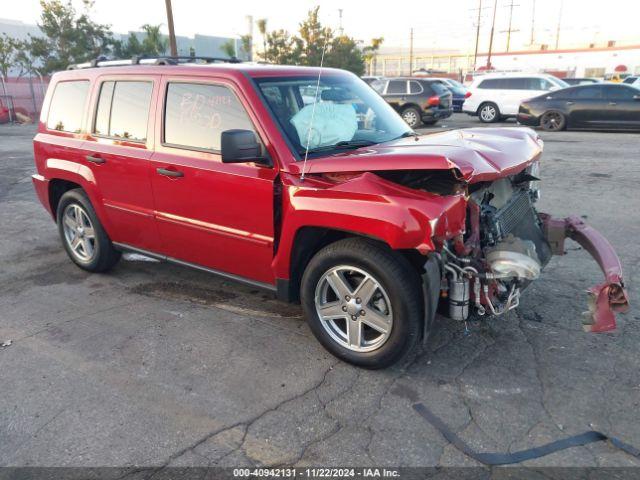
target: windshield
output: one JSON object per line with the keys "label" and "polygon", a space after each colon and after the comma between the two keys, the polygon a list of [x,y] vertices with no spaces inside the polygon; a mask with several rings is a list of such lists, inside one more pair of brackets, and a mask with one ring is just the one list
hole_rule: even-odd
{"label": "windshield", "polygon": [[275,118],[298,153],[303,154],[308,142],[309,152],[356,148],[388,141],[413,134],[413,132],[393,109],[370,87],[359,78],[349,75],[328,75],[321,78],[317,90],[317,77],[295,77],[272,79],[257,79],[257,84]]}

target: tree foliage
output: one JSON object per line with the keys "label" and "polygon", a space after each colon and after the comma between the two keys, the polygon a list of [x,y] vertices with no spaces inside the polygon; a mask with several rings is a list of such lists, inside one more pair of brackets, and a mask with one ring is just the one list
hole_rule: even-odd
{"label": "tree foliage", "polygon": [[141,27],[145,34],[141,42],[136,34],[130,33],[126,41],[115,41],[113,50],[116,57],[127,58],[135,56],[160,56],[166,53],[168,46],[168,40],[160,31],[161,25],[154,25],[146,24]]}
{"label": "tree foliage", "polygon": [[39,0],[42,9],[40,21],[38,25],[44,36],[40,37],[31,37],[26,46],[34,63],[38,62],[40,72],[45,74],[58,70],[64,69],[70,64],[83,62],[96,58],[101,54],[110,52],[113,45],[113,39],[110,26],[94,22],[88,15],[93,6],[93,0],[82,0],[83,6],[81,12],[77,11],[70,0]]}
{"label": "tree foliage", "polygon": [[319,18],[319,6],[309,11],[306,19],[300,23],[296,36],[283,29],[266,32],[266,20],[258,20],[258,27],[263,36],[264,46],[263,51],[258,56],[263,60],[270,63],[315,66],[320,65],[324,49],[324,65],[331,67],[347,69],[358,75],[362,75],[365,71],[365,63],[369,54],[376,52],[382,42],[382,38],[373,40],[378,42],[362,49],[357,41],[351,37],[344,35],[336,36],[332,29],[322,25]]}

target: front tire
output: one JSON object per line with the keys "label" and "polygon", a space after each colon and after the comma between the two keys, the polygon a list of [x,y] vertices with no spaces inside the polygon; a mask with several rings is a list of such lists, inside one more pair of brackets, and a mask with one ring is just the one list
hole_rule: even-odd
{"label": "front tire", "polygon": [[478,110],[478,116],[481,122],[486,123],[493,123],[499,120],[501,115],[498,107],[495,103],[491,102],[486,102],[481,105]]}
{"label": "front tire", "polygon": [[75,264],[85,270],[92,272],[104,272],[112,268],[119,261],[121,254],[114,247],[97,217],[94,209],[85,192],[81,189],[74,189],[66,192],[61,198],[57,208],[57,224],[63,245],[68,255]]}
{"label": "front tire", "polygon": [[306,318],[312,331],[321,344],[335,356],[345,361],[361,367],[373,369],[386,367],[400,360],[414,348],[420,336],[423,321],[420,277],[404,257],[375,242],[366,239],[350,238],[333,243],[323,249],[312,258],[303,275],[301,286],[301,301]]}

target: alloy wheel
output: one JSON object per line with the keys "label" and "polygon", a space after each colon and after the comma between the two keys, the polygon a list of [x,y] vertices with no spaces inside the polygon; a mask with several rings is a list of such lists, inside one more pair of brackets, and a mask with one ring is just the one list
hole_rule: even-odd
{"label": "alloy wheel", "polygon": [[63,213],[63,221],[64,237],[71,252],[79,261],[86,263],[91,261],[96,254],[96,240],[94,227],[86,211],[78,203],[71,203],[65,209]]}
{"label": "alloy wheel", "polygon": [[415,127],[418,123],[418,116],[415,111],[415,110],[410,109],[404,112],[403,111],[402,117],[407,124],[407,125],[411,127]]}
{"label": "alloy wheel", "polygon": [[492,105],[485,105],[480,112],[481,119],[487,122],[490,122],[494,120],[497,114],[496,108]]}
{"label": "alloy wheel", "polygon": [[323,274],[317,285],[315,293],[315,305],[318,316],[323,327],[333,340],[343,347],[355,352],[368,352],[380,348],[389,338],[393,324],[393,314],[388,294],[377,279],[367,272],[354,266],[341,265],[332,268]]}
{"label": "alloy wheel", "polygon": [[545,130],[554,131],[560,130],[563,123],[563,119],[561,114],[557,112],[547,112],[543,117],[541,121],[542,126]]}

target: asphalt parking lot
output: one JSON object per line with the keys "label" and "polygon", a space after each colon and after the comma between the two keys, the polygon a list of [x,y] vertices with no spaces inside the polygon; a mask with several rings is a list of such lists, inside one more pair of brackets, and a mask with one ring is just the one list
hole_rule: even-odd
{"label": "asphalt parking lot", "polygon": [[[475,449],[482,451],[516,451],[590,429],[602,430],[640,448],[640,315],[632,307],[639,304],[640,239],[640,135],[629,133],[544,132],[543,189],[539,209],[559,215],[580,214],[609,237],[623,261],[632,310],[619,318],[617,332],[591,335],[582,331],[580,313],[586,309],[586,289],[601,280],[601,272],[586,253],[570,242],[568,256],[553,259],[541,278],[524,293],[520,308],[503,318],[470,325],[468,334],[461,324],[442,319],[428,345],[406,363],[383,371],[364,371],[339,362],[323,350],[304,323],[298,306],[280,303],[264,293],[177,266],[131,258],[103,276],[80,271],[65,257],[55,226],[35,197],[31,184],[33,126],[0,126],[0,343],[11,340],[11,345],[0,349],[0,466],[242,466],[246,465],[385,466],[470,466],[478,464],[449,444],[410,407],[416,400],[425,403]],[[570,449],[524,464],[531,466],[640,466],[640,461],[602,442]],[[480,126],[477,120],[459,114],[444,123],[447,127]]]}

